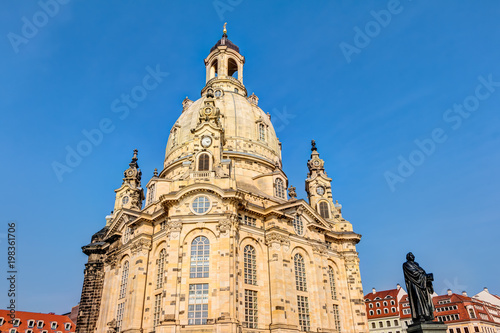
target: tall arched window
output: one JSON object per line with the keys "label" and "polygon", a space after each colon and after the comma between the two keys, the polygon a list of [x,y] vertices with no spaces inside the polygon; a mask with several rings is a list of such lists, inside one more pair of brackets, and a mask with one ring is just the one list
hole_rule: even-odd
{"label": "tall arched window", "polygon": [[175,146],[177,143],[177,129],[176,127],[173,131],[172,136],[172,146]]}
{"label": "tall arched window", "polygon": [[303,259],[302,255],[301,255],[297,253],[294,257],[295,276],[296,282],[296,289],[299,291],[307,291],[307,286],[306,275],[304,259]]}
{"label": "tall arched window", "polygon": [[261,123],[260,122],[258,126],[259,134],[259,140],[264,141],[265,141],[266,137],[265,129],[265,125]]}
{"label": "tall arched window", "polygon": [[162,249],[159,254],[159,256],[157,260],[157,271],[156,288],[160,288],[163,286],[164,276],[164,266],[166,254],[166,250]]}
{"label": "tall arched window", "polygon": [[244,282],[247,284],[256,285],[257,283],[256,275],[257,273],[256,258],[255,249],[252,245],[247,245],[244,249]]}
{"label": "tall arched window", "polygon": [[238,78],[238,65],[236,61],[232,58],[229,58],[228,61],[228,67],[227,65],[228,72],[228,76],[232,76],[236,78]]}
{"label": "tall arched window", "polygon": [[297,215],[294,217],[293,224],[295,231],[298,235],[302,235],[303,233],[303,223],[302,219],[300,215]]}
{"label": "tall arched window", "polygon": [[119,299],[121,299],[125,297],[127,288],[129,271],[129,262],[127,261],[124,262],[122,270],[122,275],[119,292]]}
{"label": "tall arched window", "polygon": [[204,153],[202,154],[200,154],[198,161],[198,171],[209,171],[210,165],[209,158],[210,158],[208,154]]}
{"label": "tall arched window", "polygon": [[210,246],[209,241],[207,237],[203,236],[198,236],[192,241],[191,248],[190,276],[190,278],[204,278],[209,277],[209,268]]}
{"label": "tall arched window", "polygon": [[333,268],[330,265],[328,268],[328,272],[330,284],[332,299],[337,299],[336,287],[335,280],[335,276]]}
{"label": "tall arched window", "polygon": [[320,215],[324,218],[330,218],[329,210],[328,205],[328,203],[323,201],[324,202],[320,202],[319,205]]}
{"label": "tall arched window", "polygon": [[277,178],[275,182],[275,195],[276,197],[284,199],[285,197],[285,189],[283,180],[279,178]]}

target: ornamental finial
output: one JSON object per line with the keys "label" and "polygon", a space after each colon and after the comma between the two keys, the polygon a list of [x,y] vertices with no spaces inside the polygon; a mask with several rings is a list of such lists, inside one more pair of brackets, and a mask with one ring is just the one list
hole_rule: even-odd
{"label": "ornamental finial", "polygon": [[223,29],[223,33],[226,34],[227,33],[227,29],[226,28],[227,22],[225,22],[224,25]]}
{"label": "ornamental finial", "polygon": [[316,144],[315,140],[311,140],[311,151],[317,151]]}

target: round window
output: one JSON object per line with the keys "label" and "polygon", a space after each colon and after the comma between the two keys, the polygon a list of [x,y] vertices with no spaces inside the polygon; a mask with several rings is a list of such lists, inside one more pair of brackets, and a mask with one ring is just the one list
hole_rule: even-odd
{"label": "round window", "polygon": [[122,198],[122,204],[127,204],[129,202],[129,198],[130,197],[126,196]]}
{"label": "round window", "polygon": [[206,196],[202,195],[195,198],[192,203],[192,211],[196,214],[205,214],[210,208],[211,204],[209,198]]}

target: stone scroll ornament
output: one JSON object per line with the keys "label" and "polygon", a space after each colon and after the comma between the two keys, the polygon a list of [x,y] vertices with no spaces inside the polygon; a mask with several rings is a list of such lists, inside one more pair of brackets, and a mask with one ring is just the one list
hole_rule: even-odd
{"label": "stone scroll ornament", "polygon": [[420,267],[418,263],[414,261],[415,257],[410,251],[406,257],[407,261],[403,265],[404,276],[412,315],[413,323],[424,322],[428,322],[434,320],[434,306],[432,300],[432,295],[434,292],[432,284],[433,278],[433,273],[427,274],[424,269]]}

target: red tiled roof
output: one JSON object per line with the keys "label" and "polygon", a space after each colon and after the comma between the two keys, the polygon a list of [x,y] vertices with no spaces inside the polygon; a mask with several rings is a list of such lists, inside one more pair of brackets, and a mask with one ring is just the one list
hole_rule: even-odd
{"label": "red tiled roof", "polygon": [[375,294],[371,292],[371,293],[365,295],[364,298],[366,300],[374,301],[376,297],[383,299],[384,299],[388,296],[392,297],[393,299],[397,299],[398,289],[390,289],[392,290],[377,291]]}
{"label": "red tiled roof", "polygon": [[[67,315],[58,315],[51,313],[48,314],[31,312],[17,311],[15,313],[15,317],[20,320],[19,325],[14,327],[12,323],[9,310],[0,310],[0,318],[4,319],[3,323],[0,327],[0,332],[9,332],[10,328],[15,328],[18,333],[25,333],[29,328],[34,333],[42,333],[43,331],[47,331],[47,333],[55,333],[59,332],[64,333],[70,333],[75,332],[75,324]],[[32,320],[34,323],[33,327],[29,327],[28,323]],[[43,321],[43,327],[38,326],[39,321]],[[67,330],[64,324],[70,324]],[[52,328],[52,323],[56,323],[54,328]]]}

